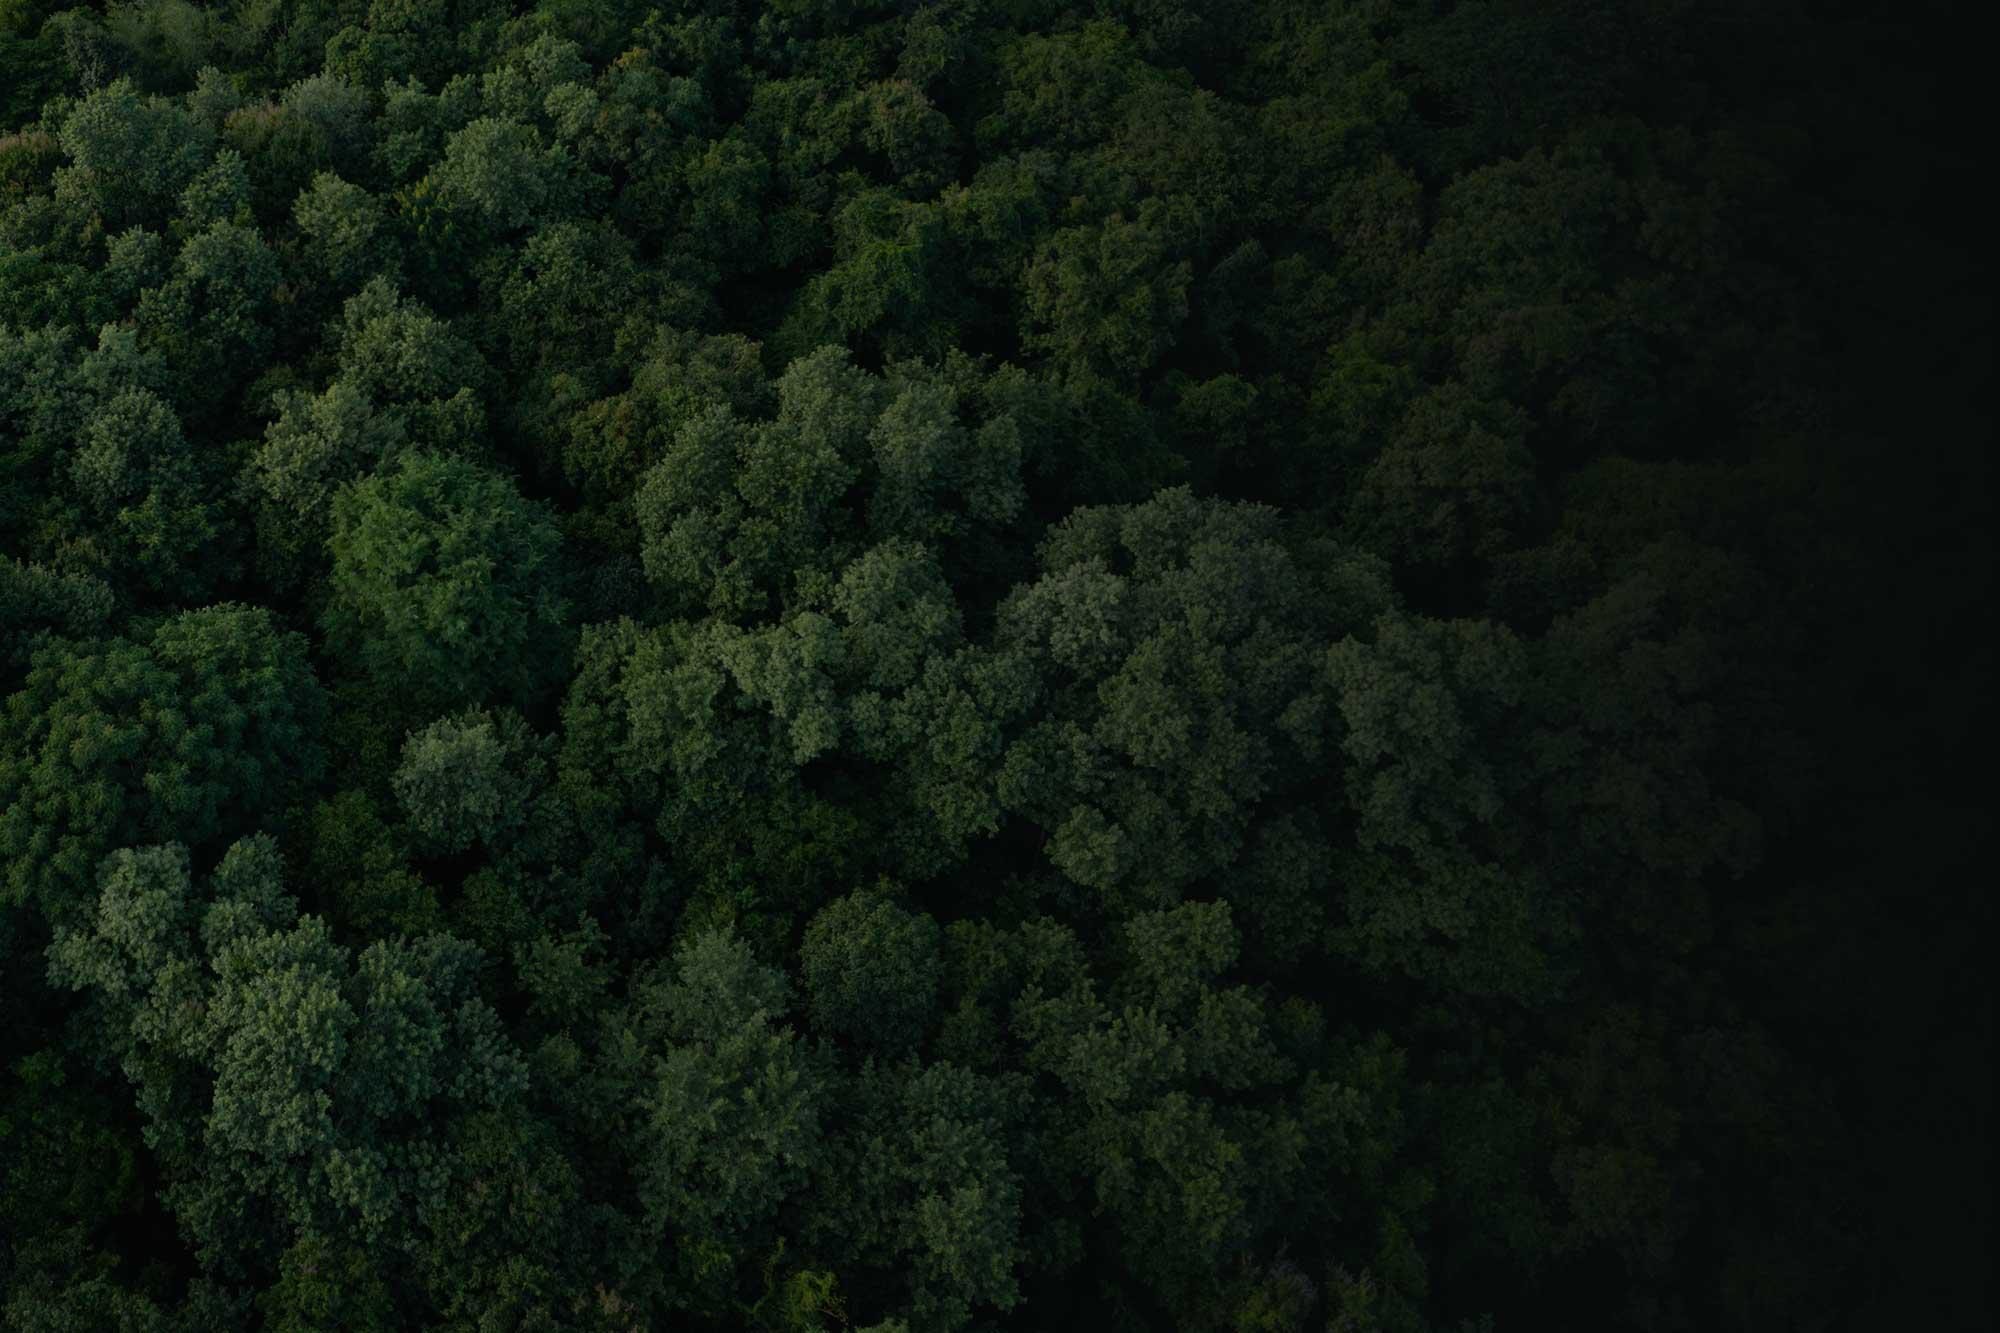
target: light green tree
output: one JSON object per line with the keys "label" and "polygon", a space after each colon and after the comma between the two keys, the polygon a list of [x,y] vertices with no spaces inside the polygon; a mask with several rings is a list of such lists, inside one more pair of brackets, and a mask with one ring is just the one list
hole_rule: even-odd
{"label": "light green tree", "polygon": [[51,953],[52,980],[93,994],[128,1045],[128,1061],[171,1175],[166,1197],[192,1235],[216,1259],[245,1247],[273,1260],[295,1239],[377,1250],[394,1245],[422,1200],[461,1177],[438,1130],[459,1112],[512,1105],[524,1088],[526,1071],[493,1013],[474,994],[479,951],[443,935],[379,940],[356,955],[336,944],[320,919],[300,916],[280,885],[276,847],[261,837],[232,846],[205,894],[196,894],[184,850],[174,845],[121,851],[105,860],[94,918],[60,935]]}
{"label": "light green tree", "polygon": [[445,142],[443,156],[429,176],[438,196],[449,205],[463,208],[488,226],[502,232],[515,231],[573,208],[580,201],[582,184],[572,155],[562,146],[547,147],[533,126],[485,115],[451,134]]}

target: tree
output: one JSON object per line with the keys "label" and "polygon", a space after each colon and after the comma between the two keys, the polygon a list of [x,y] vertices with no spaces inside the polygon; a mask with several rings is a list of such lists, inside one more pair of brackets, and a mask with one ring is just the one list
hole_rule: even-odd
{"label": "tree", "polygon": [[138,311],[139,325],[178,371],[187,400],[209,408],[243,377],[243,367],[261,363],[271,346],[275,298],[281,275],[279,261],[254,228],[221,220],[189,238],[175,258],[167,282],[142,294]]}
{"label": "tree", "polygon": [[560,668],[564,614],[556,564],[561,537],[545,513],[522,498],[506,477],[462,460],[417,453],[340,491],[333,502],[331,594],[321,622],[336,651],[382,686],[401,692],[414,707],[459,705],[528,697]]}
{"label": "tree", "polygon": [[1411,405],[1395,438],[1364,470],[1349,506],[1350,523],[1381,553],[1402,568],[1424,574],[1463,577],[1476,561],[1487,561],[1513,548],[1533,521],[1538,505],[1533,456],[1523,442],[1523,419],[1516,409],[1479,403],[1459,385],[1432,391]]}
{"label": "tree", "polygon": [[260,563],[275,577],[289,580],[322,565],[332,524],[333,501],[340,488],[383,466],[402,449],[407,433],[402,413],[380,407],[351,379],[342,377],[317,396],[284,391],[273,401],[279,413],[249,461],[246,478],[259,499],[258,526]]}
{"label": "tree", "polygon": [[806,1221],[807,1234],[842,1258],[842,1272],[872,1269],[894,1277],[885,1287],[898,1297],[883,1313],[903,1315],[919,1328],[956,1329],[971,1324],[977,1311],[1013,1309],[1021,1299],[1018,1273],[1027,1256],[1021,1238],[1022,1185],[1011,1154],[1018,1151],[1022,1092],[1019,1082],[987,1077],[947,1063],[924,1066],[912,1062],[866,1066],[829,1113],[834,1129]]}
{"label": "tree", "polygon": [[0,849],[4,849],[8,901],[32,903],[54,918],[66,918],[79,904],[99,860],[112,849],[171,835],[195,847],[276,821],[300,786],[311,783],[321,763],[319,740],[325,705],[300,636],[280,629],[268,612],[225,604],[176,615],[144,639],[51,640],[32,654],[27,681],[7,702],[0,738]]}
{"label": "tree", "polygon": [[1219,875],[1236,862],[1261,814],[1279,814],[1319,773],[1321,697],[1313,663],[1339,627],[1374,615],[1391,600],[1379,565],[1338,549],[1297,558],[1284,547],[1275,511],[1203,500],[1177,489],[1141,505],[1078,510],[1049,536],[1041,553],[1042,576],[1012,593],[1000,609],[995,641],[1033,661],[1054,703],[1010,741],[997,776],[1001,802],[1046,830],[1049,861],[1118,910],[1166,905],[1206,877]]}
{"label": "tree", "polygon": [[779,385],[778,419],[752,431],[715,410],[685,426],[673,446],[648,477],[639,503],[648,574],[682,597],[702,597],[713,609],[739,614],[760,609],[806,571],[839,565],[854,521],[844,505],[849,487],[859,478],[867,430],[874,416],[881,389],[835,349],[826,349],[789,367]]}
{"label": "tree", "polygon": [[927,916],[911,914],[883,900],[857,893],[834,901],[813,917],[801,947],[801,973],[814,1026],[829,1034],[849,1037],[885,1053],[907,1051],[920,1040],[934,1018],[939,971],[939,929]]}
{"label": "tree", "polygon": [[121,78],[79,100],[63,121],[58,136],[73,165],[62,174],[62,189],[73,190],[113,227],[134,222],[162,222],[179,195],[208,163],[214,140],[213,131],[164,98],[142,98],[130,80]]}
{"label": "tree", "polygon": [[626,620],[588,630],[578,651],[579,670],[564,706],[563,780],[581,802],[652,829],[673,849],[675,861],[710,904],[743,912],[762,929],[781,928],[763,912],[794,909],[818,896],[822,885],[859,872],[867,855],[866,825],[858,813],[801,781],[801,768],[833,749],[842,734],[831,669],[842,647],[830,621],[810,613],[793,622],[751,634],[725,624],[676,624],[648,631]]}
{"label": "tree", "polygon": [[443,156],[430,175],[439,198],[450,205],[463,208],[485,225],[503,233],[520,230],[532,222],[571,211],[581,200],[583,181],[569,152],[563,146],[545,147],[533,127],[497,117],[484,115],[451,134],[445,142]]}
{"label": "tree", "polygon": [[822,1070],[788,1027],[779,1026],[789,989],[782,973],[757,963],[744,942],[727,929],[694,934],[676,946],[671,973],[643,992],[637,1017],[654,1036],[635,1096],[639,1118],[633,1164],[650,1233],[672,1241],[678,1264],[697,1303],[725,1308],[745,1259],[769,1243],[778,1207],[805,1184],[819,1155]]}
{"label": "tree", "polygon": [[450,325],[413,299],[400,295],[392,281],[379,275],[343,304],[341,321],[330,332],[342,379],[377,403],[414,407],[432,400],[450,400],[469,391],[476,396],[491,375],[477,350]]}
{"label": "tree", "polygon": [[[214,1263],[275,1260],[290,1238],[382,1253],[393,1247],[420,1199],[465,1173],[429,1146],[439,1123],[457,1110],[509,1106],[524,1088],[525,1072],[493,1013],[472,993],[479,952],[445,935],[378,941],[355,955],[335,944],[322,920],[302,917],[279,886],[276,848],[267,838],[234,845],[215,874],[211,895],[196,895],[184,850],[174,845],[122,851],[106,859],[95,920],[60,937],[52,953],[52,979],[97,994],[124,1036],[154,1131],[173,1176],[167,1198]],[[279,1235],[246,1227],[245,1197]]]}
{"label": "tree", "polygon": [[794,361],[777,383],[777,419],[753,424],[718,406],[686,420],[644,481],[637,505],[646,573],[680,606],[739,619],[823,597],[830,581],[864,549],[861,538],[903,538],[929,544],[950,572],[988,578],[1009,571],[1005,542],[1028,517],[1025,474],[1037,434],[1033,413],[1041,406],[1009,379],[960,356],[933,368],[916,362],[895,363],[882,376],[867,375],[834,347]]}
{"label": "tree", "polygon": [[175,227],[184,235],[198,234],[218,222],[245,224],[251,221],[251,191],[249,179],[242,157],[231,148],[219,151],[213,162],[197,175],[181,193]]}
{"label": "tree", "polygon": [[868,190],[849,200],[833,218],[837,263],[808,283],[774,338],[774,345],[789,356],[802,357],[823,344],[877,339],[892,356],[937,355],[956,342],[950,302],[944,216],[934,207],[909,203],[884,190]]}
{"label": "tree", "polygon": [[0,661],[8,686],[18,683],[16,673],[28,665],[34,646],[47,634],[72,640],[92,638],[104,629],[113,609],[112,591],[101,581],[84,575],[59,573],[38,565],[25,565],[9,557],[0,556],[0,634],[10,646]]}
{"label": "tree", "polygon": [[567,441],[561,453],[563,475],[580,491],[601,541],[635,551],[642,540],[635,510],[642,476],[665,453],[685,425],[712,404],[728,408],[738,419],[753,420],[767,415],[774,390],[762,367],[758,345],[738,335],[703,338],[685,330],[663,325],[642,347],[629,390],[586,404],[569,418]]}
{"label": "tree", "polygon": [[351,288],[391,266],[395,256],[387,229],[387,215],[382,203],[366,190],[329,172],[320,172],[296,198],[292,214],[315,274],[338,291]]}
{"label": "tree", "polygon": [[312,901],[345,938],[370,939],[392,931],[417,936],[435,931],[445,922],[435,890],[410,867],[410,839],[384,817],[368,792],[349,788],[311,807],[301,831],[304,850],[301,883],[311,889]]}
{"label": "tree", "polygon": [[1516,822],[1531,768],[1513,747],[1523,742],[1509,724],[1525,701],[1530,669],[1528,652],[1508,631],[1479,622],[1434,622],[1385,617],[1366,646],[1350,637],[1328,651],[1327,670],[1339,714],[1348,793],[1355,816],[1355,855],[1343,859],[1352,948],[1375,966],[1392,965],[1470,993],[1498,993],[1531,1000],[1553,998],[1566,966],[1561,954],[1575,932],[1568,903],[1523,839],[1531,835]]}
{"label": "tree", "polygon": [[438,720],[407,738],[392,784],[412,828],[431,847],[450,855],[477,843],[492,843],[515,827],[527,816],[527,804],[542,770],[534,740],[517,713],[475,710]]}
{"label": "tree", "polygon": [[1017,1164],[1028,1209],[1022,1231],[1025,1251],[1060,1271],[1102,1246],[1115,1251],[1137,1294],[1110,1287],[1099,1309],[1137,1319],[1155,1310],[1201,1311],[1228,1299],[1226,1254],[1271,1253],[1288,1239],[1340,1255],[1353,1238],[1372,1246],[1374,1229],[1395,1224],[1397,1205],[1390,1170],[1402,1132],[1398,1059],[1385,1043],[1329,1040],[1311,1005],[1272,1005],[1263,989],[1224,981],[1239,966],[1241,939],[1227,904],[1190,902],[1162,911],[1136,914],[1119,929],[1096,967],[1073,932],[1050,919],[1032,920],[1008,931],[986,921],[957,922],[948,932],[945,996],[949,1011],[939,1055],[1013,1068],[1059,1083],[1063,1093],[1031,1100]]}
{"label": "tree", "polygon": [[1164,203],[1148,199],[1130,220],[1118,212],[1096,225],[1061,229],[1044,243],[1024,274],[1025,344],[1048,353],[1063,374],[1107,376],[1124,385],[1149,368],[1175,341],[1178,327],[1187,314],[1192,268],[1187,260],[1174,258],[1173,234]]}
{"label": "tree", "polygon": [[513,362],[524,366],[546,363],[594,376],[598,359],[611,350],[611,335],[628,311],[646,301],[647,289],[629,246],[613,228],[561,221],[542,228],[529,237],[499,293],[495,323],[514,344]]}
{"label": "tree", "polygon": [[159,396],[146,389],[126,389],[100,404],[85,423],[69,466],[73,489],[84,515],[85,541],[92,545],[92,564],[123,583],[127,578],[157,595],[176,600],[197,597],[214,578],[218,516],[204,499],[202,481],[177,415]]}

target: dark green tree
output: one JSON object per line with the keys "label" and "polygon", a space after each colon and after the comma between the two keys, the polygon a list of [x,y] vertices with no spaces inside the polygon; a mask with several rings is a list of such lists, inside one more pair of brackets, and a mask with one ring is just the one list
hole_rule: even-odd
{"label": "dark green tree", "polygon": [[370,678],[421,708],[529,697],[559,669],[565,655],[558,560],[561,535],[543,511],[520,496],[506,476],[459,459],[417,453],[340,491],[332,504],[330,597],[322,619],[331,646]]}
{"label": "dark green tree", "polygon": [[868,1047],[887,1052],[906,1051],[919,1041],[936,1017],[940,934],[933,920],[907,912],[879,898],[858,894],[834,901],[815,915],[807,928],[801,948],[801,973],[814,1026],[825,1032],[852,1038]]}
{"label": "dark green tree", "polygon": [[288,802],[318,772],[325,701],[308,663],[302,636],[282,630],[266,611],[226,605],[176,615],[143,639],[50,640],[32,654],[27,680],[7,701],[0,763],[0,846],[5,848],[7,897],[64,919],[80,906],[98,861],[112,849],[170,836],[198,847],[281,818]]}

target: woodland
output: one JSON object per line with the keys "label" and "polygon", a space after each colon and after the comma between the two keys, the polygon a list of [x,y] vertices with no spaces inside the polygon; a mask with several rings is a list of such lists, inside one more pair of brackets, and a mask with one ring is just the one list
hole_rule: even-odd
{"label": "woodland", "polygon": [[1970,129],[1988,115],[1961,15],[1758,0],[0,0],[0,1327],[9,1330],[768,1330],[772,1333],[1442,1333],[1988,1329],[1992,1021],[1986,862],[1991,243]]}

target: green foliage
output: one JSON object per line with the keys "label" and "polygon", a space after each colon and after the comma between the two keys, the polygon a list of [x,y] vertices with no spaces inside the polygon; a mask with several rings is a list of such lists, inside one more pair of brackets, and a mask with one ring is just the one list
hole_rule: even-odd
{"label": "green foliage", "polygon": [[451,705],[527,696],[559,669],[563,651],[559,638],[564,614],[555,565],[561,538],[550,520],[517,492],[505,476],[454,458],[413,454],[386,471],[372,474],[337,493],[332,506],[331,595],[322,621],[331,645],[372,679],[417,705]]}
{"label": "green foliage", "polygon": [[475,711],[441,719],[409,737],[392,783],[411,828],[440,852],[456,853],[476,843],[491,843],[515,827],[523,817],[542,764],[534,755],[534,743],[517,714]]}
{"label": "green foliage", "polygon": [[161,350],[187,387],[187,398],[206,407],[241,378],[243,365],[259,363],[271,348],[276,301],[282,271],[278,258],[253,228],[221,220],[189,238],[174,259],[166,283],[143,292],[137,312],[138,324],[152,344]]}
{"label": "green foliage", "polygon": [[250,220],[251,197],[249,179],[241,156],[230,149],[222,149],[213,163],[196,176],[181,195],[178,223],[190,234],[198,233],[219,222],[246,222]]}
{"label": "green foliage", "polygon": [[197,598],[214,573],[212,543],[217,535],[216,517],[202,495],[202,482],[176,413],[149,389],[127,389],[104,401],[87,419],[69,463],[71,490],[81,509],[77,546],[95,568],[123,581],[126,576],[156,593],[175,598]]}
{"label": "green foliage", "polygon": [[911,915],[884,901],[858,894],[834,901],[815,915],[807,928],[801,950],[801,972],[814,1025],[824,1032],[850,1037],[885,1052],[905,1051],[919,1040],[934,1015],[939,972],[939,930],[928,917]]}
{"label": "green foliage", "polygon": [[518,230],[534,219],[574,208],[579,186],[569,154],[562,147],[545,148],[532,127],[490,116],[477,119],[447,137],[444,154],[430,176],[438,197],[446,205],[463,209],[488,226],[504,232]]}
{"label": "green foliage", "polygon": [[1041,577],[1012,594],[999,610],[998,641],[1034,661],[1056,695],[1051,706],[1009,746],[998,776],[1001,800],[1048,830],[1047,856],[1067,877],[1122,906],[1160,906],[1238,859],[1256,818],[1308,784],[1317,768],[1324,701],[1314,678],[1319,647],[1345,624],[1362,623],[1391,600],[1381,571],[1364,557],[1332,552],[1318,569],[1284,549],[1275,511],[1197,499],[1186,491],[1169,491],[1142,506],[1077,510],[1044,543]]}
{"label": "green foliage", "polygon": [[1637,3],[947,0],[645,6],[629,0],[0,0],[0,1294],[6,1329],[1255,1330],[1958,1328],[1984,1324],[1987,997],[1976,747],[1989,605],[1983,239],[1971,235],[1976,77],[1926,68],[1958,24]]}
{"label": "green foliage", "polygon": [[[195,896],[184,848],[169,846],[120,851],[105,860],[93,924],[61,935],[51,953],[51,980],[96,994],[126,1045],[155,1143],[176,1175],[168,1189],[195,1237],[206,1246],[236,1245],[246,1196],[309,1251],[332,1240],[330,1257],[405,1224],[417,1201],[452,1178],[450,1160],[405,1134],[446,1108],[501,1107],[520,1094],[526,1072],[493,1015],[472,993],[479,952],[445,935],[380,940],[355,955],[335,944],[320,919],[300,916],[280,887],[275,847],[255,839],[234,845],[213,877],[211,899]],[[382,1308],[383,1296],[297,1283],[315,1268],[308,1261],[270,1293],[277,1309],[323,1307],[330,1301]]]}
{"label": "green foliage", "polygon": [[907,1311],[920,1327],[954,1329],[968,1326],[977,1310],[1011,1310],[1021,1302],[1016,1270],[1022,1259],[1020,1175],[1009,1160],[1017,1129],[1019,1088],[945,1063],[867,1067],[854,1084],[843,1109],[851,1119],[827,1166],[809,1221],[848,1264],[894,1274],[907,1294]]}
{"label": "green foliage", "polygon": [[[446,322],[412,299],[400,296],[391,280],[377,276],[343,304],[341,320],[331,332],[341,378],[379,403],[425,407],[433,403],[475,395],[489,375],[476,349]],[[437,411],[418,414],[417,425]]]}
{"label": "green foliage", "polygon": [[317,804],[307,816],[305,866],[308,879],[319,888],[322,903],[330,919],[366,938],[394,929],[415,934],[435,929],[441,923],[436,893],[410,868],[404,844],[365,792],[349,789]]}
{"label": "green foliage", "polygon": [[283,814],[290,794],[313,781],[320,766],[318,736],[325,706],[298,635],[281,630],[262,610],[226,605],[177,615],[144,639],[50,640],[32,654],[26,681],[7,701],[0,761],[0,846],[5,850],[8,901],[29,902],[58,917],[69,915],[101,857],[118,846],[171,836],[195,846],[256,827]]}
{"label": "green foliage", "polygon": [[59,140],[72,165],[59,174],[59,189],[99,210],[109,225],[164,215],[207,164],[214,133],[169,100],[142,98],[129,79],[120,79],[80,99],[60,123]]}
{"label": "green foliage", "polygon": [[[881,376],[867,375],[836,349],[827,348],[792,363],[777,383],[777,418],[753,425],[718,407],[686,420],[646,477],[637,504],[646,574],[679,604],[738,618],[820,595],[837,570],[861,554],[861,537],[927,542],[953,571],[987,572],[1004,558],[994,545],[1026,515],[1024,481],[1032,418],[1004,396],[1005,380],[958,358],[937,369],[899,362]],[[857,488],[867,502],[853,505]]]}
{"label": "green foliage", "polygon": [[584,406],[571,416],[561,462],[565,478],[580,491],[593,516],[601,511],[602,540],[633,548],[638,542],[635,500],[643,473],[671,447],[683,428],[712,404],[724,406],[745,420],[767,415],[773,389],[763,372],[758,345],[738,336],[704,338],[667,325],[651,335],[632,374],[630,389]]}
{"label": "green foliage", "polygon": [[727,930],[712,930],[687,939],[675,951],[672,977],[649,991],[641,1001],[665,1043],[638,1087],[640,1133],[634,1148],[639,1194],[648,1231],[670,1239],[697,1302],[716,1288],[727,1290],[742,1244],[767,1234],[783,1199],[804,1184],[818,1148],[821,1092],[815,1064],[789,1028],[775,1026],[787,1001],[784,975],[757,963],[743,941]]}
{"label": "green foliage", "polygon": [[1027,328],[1023,341],[1072,373],[1100,374],[1127,381],[1150,367],[1175,342],[1178,325],[1186,316],[1191,267],[1185,260],[1174,261],[1170,226],[1163,207],[1143,207],[1131,221],[1118,214],[1092,226],[1060,229],[1048,240],[1025,274]]}
{"label": "green foliage", "polygon": [[274,397],[280,415],[266,430],[264,440],[250,459],[245,476],[259,503],[259,555],[265,566],[283,577],[319,565],[332,523],[333,500],[339,489],[390,460],[405,442],[405,425],[400,413],[381,410],[353,380],[342,377],[316,397],[285,391]]}
{"label": "green foliage", "polygon": [[10,130],[32,120],[39,108],[61,91],[65,80],[61,42],[55,33],[37,36],[22,31],[30,7],[9,2],[0,21],[0,66],[10,75],[0,98],[0,126]]}
{"label": "green foliage", "polygon": [[1382,620],[1366,648],[1351,638],[1332,648],[1326,668],[1341,721],[1348,787],[1356,818],[1354,859],[1349,863],[1348,911],[1360,954],[1376,965],[1394,964],[1422,974],[1444,971],[1458,989],[1546,999],[1558,982],[1557,952],[1571,933],[1567,904],[1532,862],[1511,813],[1535,771],[1506,729],[1525,701],[1531,667],[1527,653],[1511,635],[1485,623]]}
{"label": "green foliage", "polygon": [[0,557],[0,630],[10,647],[4,662],[10,684],[28,664],[33,646],[47,633],[69,639],[90,639],[103,629],[115,605],[111,591],[102,581],[82,575],[61,573],[36,565],[25,565],[9,557]]}
{"label": "green foliage", "polygon": [[393,258],[387,241],[385,209],[368,191],[329,172],[322,172],[298,195],[293,211],[298,230],[315,274],[337,289],[346,289],[381,271]]}

